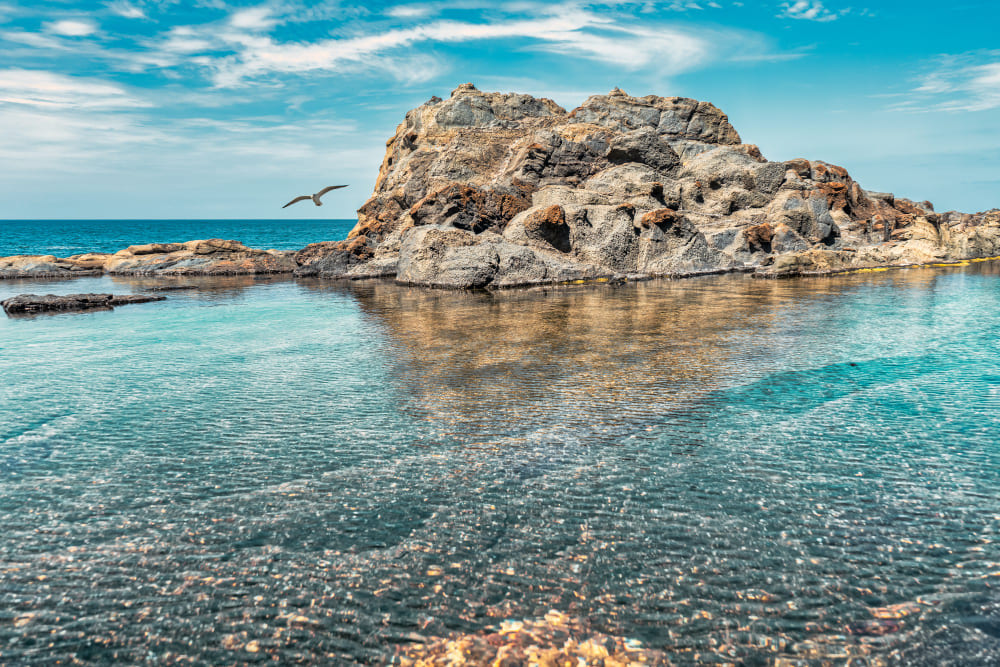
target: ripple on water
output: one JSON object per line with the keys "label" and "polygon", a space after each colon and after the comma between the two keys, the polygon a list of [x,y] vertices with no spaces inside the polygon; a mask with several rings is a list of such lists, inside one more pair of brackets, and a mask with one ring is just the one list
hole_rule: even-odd
{"label": "ripple on water", "polygon": [[[336,285],[255,279],[195,280],[164,302],[99,313],[0,322],[0,640],[0,662],[240,662],[257,658],[372,663],[434,660],[458,650],[480,657],[622,658],[679,663],[851,660],[908,664],[982,664],[1000,659],[995,587],[1000,581],[998,452],[993,435],[1000,421],[997,354],[1000,284],[991,265],[961,269],[776,282],[728,278],[486,294],[431,292],[385,284]],[[0,284],[0,291],[139,291],[146,282],[94,277],[69,285]]]}

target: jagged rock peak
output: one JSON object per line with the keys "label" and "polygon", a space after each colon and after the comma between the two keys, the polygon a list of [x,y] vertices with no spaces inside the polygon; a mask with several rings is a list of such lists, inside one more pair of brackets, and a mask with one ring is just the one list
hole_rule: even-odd
{"label": "jagged rock peak", "polygon": [[480,92],[473,83],[469,82],[460,85],[455,89],[451,92],[451,97],[455,97],[461,94],[466,93],[476,93]]}

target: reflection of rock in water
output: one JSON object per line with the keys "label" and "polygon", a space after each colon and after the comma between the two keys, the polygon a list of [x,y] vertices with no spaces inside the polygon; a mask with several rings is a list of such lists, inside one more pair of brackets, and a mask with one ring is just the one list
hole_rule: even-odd
{"label": "reflection of rock in water", "polygon": [[[452,432],[478,433],[484,446],[498,443],[531,448],[612,440],[634,431],[637,424],[651,424],[721,385],[740,378],[749,365],[768,367],[773,327],[789,307],[796,307],[866,281],[887,279],[885,274],[774,283],[733,276],[609,286],[559,287],[526,291],[482,293],[428,291],[383,283],[345,285],[367,314],[388,329],[391,362],[396,364],[402,406],[420,418],[435,422],[442,441]],[[477,446],[466,439],[465,448]]]}
{"label": "reflection of rock in water", "polygon": [[286,276],[265,274],[257,275],[231,275],[209,276],[194,275],[174,276],[128,276],[112,275],[108,278],[115,284],[137,291],[163,292],[168,291],[191,291],[200,296],[210,295],[228,298],[240,294],[249,288],[261,285],[286,282],[290,279]]}
{"label": "reflection of rock in water", "polygon": [[[451,424],[463,430],[476,425],[487,442],[503,441],[531,445],[543,442],[579,442],[605,431],[612,436],[624,422],[653,417],[683,394],[712,387],[719,372],[725,372],[721,339],[736,318],[754,316],[748,308],[737,314],[725,304],[726,299],[703,283],[689,281],[681,291],[669,283],[631,285],[621,288],[561,288],[524,293],[472,294],[418,290],[378,284],[356,294],[363,308],[388,326],[393,335],[399,377],[413,411],[439,422],[445,435]],[[732,287],[750,281],[729,281]]]}

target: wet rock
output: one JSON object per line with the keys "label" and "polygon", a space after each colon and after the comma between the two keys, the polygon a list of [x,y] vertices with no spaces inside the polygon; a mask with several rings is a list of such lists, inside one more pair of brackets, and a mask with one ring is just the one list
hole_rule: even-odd
{"label": "wet rock", "polygon": [[349,276],[351,269],[372,258],[374,253],[367,237],[362,236],[343,241],[314,243],[295,253],[294,260],[296,264],[295,276],[317,276],[327,278],[343,278]]}
{"label": "wet rock", "polygon": [[18,315],[65,311],[75,311],[97,309],[110,309],[117,306],[166,300],[164,296],[146,295],[81,294],[59,295],[44,295],[24,294],[4,300],[0,304],[8,315]]}

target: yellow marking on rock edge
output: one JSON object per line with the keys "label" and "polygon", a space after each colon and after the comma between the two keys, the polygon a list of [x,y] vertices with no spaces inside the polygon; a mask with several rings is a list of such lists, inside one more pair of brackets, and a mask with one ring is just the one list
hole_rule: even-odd
{"label": "yellow marking on rock edge", "polygon": [[878,267],[870,267],[854,269],[848,269],[841,271],[832,271],[830,275],[841,274],[879,272],[894,270],[916,268],[962,267],[970,265],[970,263],[992,261],[1000,260],[1000,256],[992,256],[981,258],[971,258],[948,263],[940,262],[935,263],[913,264]]}

